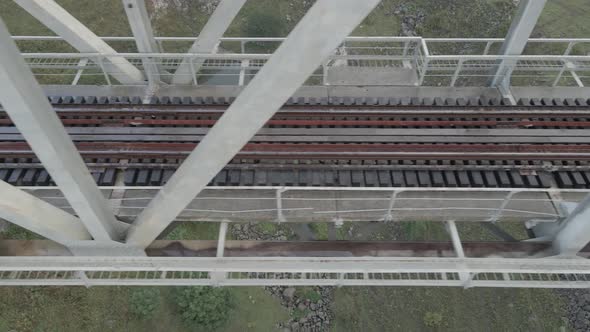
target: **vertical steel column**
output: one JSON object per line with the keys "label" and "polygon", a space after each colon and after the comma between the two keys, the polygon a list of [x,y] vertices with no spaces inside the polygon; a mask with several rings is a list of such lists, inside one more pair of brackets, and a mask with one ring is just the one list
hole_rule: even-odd
{"label": "vertical steel column", "polygon": [[[500,50],[500,55],[513,56],[521,55],[542,12],[547,0],[521,0],[519,6],[517,13],[512,22],[510,29]],[[491,87],[497,87],[501,85],[505,87],[510,84],[510,79],[513,69],[516,64],[515,61],[508,62],[503,59],[498,66],[494,68],[493,76],[490,83]]]}
{"label": "vertical steel column", "polygon": [[553,242],[554,249],[556,250],[559,255],[570,256],[576,255],[579,252],[590,242],[590,194],[581,201],[563,223],[561,228],[558,232]]}
{"label": "vertical steel column", "polygon": [[[145,0],[123,0],[123,4],[139,53],[159,53],[160,49],[153,35],[153,31],[145,3]],[[157,85],[160,80],[160,75],[158,67],[154,62],[153,58],[146,58],[142,59],[145,75],[148,79],[150,85]]]}
{"label": "vertical steel column", "polygon": [[208,183],[236,154],[256,133],[334,50],[373,9],[381,0],[318,0],[268,61],[227,110],[156,196],[138,217],[130,229],[127,239],[128,243],[146,248],[205,187]]}
{"label": "vertical steel column", "polygon": [[[189,49],[188,53],[207,53],[205,54],[215,53],[220,40],[227,29],[246,1],[247,0],[221,0],[221,1],[200,33],[197,41]],[[192,80],[191,77],[191,64],[188,58],[184,58],[175,73],[172,80],[172,84],[190,84]],[[192,65],[193,71],[197,74],[205,60],[206,59],[196,59]]]}
{"label": "vertical steel column", "polygon": [[[116,51],[74,17],[52,0],[13,0],[20,6],[78,50],[83,53],[95,53],[116,54]],[[108,62],[104,64],[108,72],[122,84],[145,84],[142,72],[124,58],[120,57],[110,57]]]}
{"label": "vertical steel column", "polygon": [[2,21],[0,19],[0,102],[5,110],[60,189],[96,241],[118,239],[118,232],[115,228],[117,222],[105,199],[95,183],[81,157],[58,117],[49,103],[43,91],[34,78]]}

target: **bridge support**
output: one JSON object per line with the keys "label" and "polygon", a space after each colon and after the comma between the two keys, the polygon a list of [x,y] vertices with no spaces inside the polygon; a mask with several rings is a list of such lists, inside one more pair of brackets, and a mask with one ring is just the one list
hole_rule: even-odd
{"label": "bridge support", "polygon": [[[0,102],[4,109],[42,163],[82,221],[93,238],[100,241],[111,241],[120,238],[116,220],[105,199],[91,176],[75,146],[47,99],[43,91],[34,78],[2,21],[0,20],[0,93]],[[42,217],[37,222],[45,222]]]}
{"label": "bridge support", "polygon": [[[500,55],[511,56],[516,56],[521,55],[544,8],[546,0],[521,0],[519,6],[518,11],[513,21],[499,53]],[[491,81],[491,87],[498,87],[507,89],[510,83],[511,76],[515,62],[511,62],[503,59],[495,69]]]}
{"label": "bridge support", "polygon": [[[246,0],[221,0],[221,1],[200,33],[197,41],[191,47],[188,53],[215,53],[221,38],[242,7]],[[178,67],[172,79],[172,84],[190,84],[193,80],[192,73],[197,73],[206,59],[199,59],[192,61],[186,57]]]}
{"label": "bridge support", "polygon": [[91,240],[91,236],[78,218],[1,180],[0,182],[0,217],[15,224],[38,234],[46,238],[61,244],[67,246],[73,241]]}
{"label": "bridge support", "polygon": [[[144,0],[123,0],[123,4],[139,53],[157,53],[161,52],[155,39],[153,34],[153,30],[151,24]],[[150,85],[157,85],[160,80],[160,75],[158,67],[151,58],[146,58],[142,60],[146,76]]]}
{"label": "bridge support", "polygon": [[381,0],[318,0],[255,77],[232,104],[162,189],[138,217],[128,233],[127,243],[145,248],[156,238],[205,187],[208,183],[260,129],[286,101],[374,8]]}
{"label": "bridge support", "polygon": [[[116,51],[54,1],[42,0],[15,0],[16,3],[53,31],[60,36],[80,52],[85,53],[100,53],[113,54],[117,53]],[[123,84],[145,84],[144,78],[142,72],[124,58],[110,58],[104,64],[105,70]]]}
{"label": "bridge support", "polygon": [[590,194],[583,199],[569,215],[563,223],[561,228],[558,232],[553,242],[553,247],[559,255],[566,256],[574,256],[580,252],[590,241]]}

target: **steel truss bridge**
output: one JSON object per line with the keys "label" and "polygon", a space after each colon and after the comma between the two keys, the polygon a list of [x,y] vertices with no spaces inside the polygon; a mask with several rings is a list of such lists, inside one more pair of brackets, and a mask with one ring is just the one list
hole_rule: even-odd
{"label": "steel truss bridge", "polygon": [[[43,236],[46,240],[0,240],[0,285],[333,285],[580,288],[589,287],[590,197],[590,92],[590,39],[529,38],[546,1],[522,0],[506,38],[351,37],[350,33],[379,4],[379,0],[319,0],[286,38],[228,38],[222,36],[246,0],[222,0],[198,37],[154,37],[144,0],[123,0],[133,37],[99,37],[52,0],[14,0],[57,36],[12,36],[0,21],[0,218]],[[230,226],[249,222],[288,223],[328,223],[332,231],[347,224],[414,222],[418,220],[443,223],[449,239],[435,242],[373,241],[274,241],[226,240]],[[219,223],[218,240],[161,240],[177,222]],[[463,226],[469,224],[484,228],[495,240],[466,240]],[[72,47],[76,53],[29,53],[52,44]],[[516,238],[501,227],[506,223],[522,225],[527,238]],[[137,48],[136,53],[120,53],[116,47]]]}

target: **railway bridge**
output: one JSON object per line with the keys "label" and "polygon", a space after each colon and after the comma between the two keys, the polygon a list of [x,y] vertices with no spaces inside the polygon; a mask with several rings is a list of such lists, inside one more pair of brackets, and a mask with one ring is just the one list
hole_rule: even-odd
{"label": "railway bridge", "polygon": [[[44,240],[0,240],[0,285],[334,285],[581,288],[590,287],[590,154],[590,38],[529,38],[546,1],[521,0],[506,38],[436,38],[349,35],[378,4],[379,0],[318,0],[286,38],[223,37],[246,0],[222,0],[198,37],[156,37],[143,0],[123,0],[133,37],[98,36],[52,0],[14,0],[17,4],[54,32],[56,36],[15,36],[0,21],[0,218],[43,236]],[[420,222],[441,223],[447,232],[444,241],[343,240],[334,235],[347,226]],[[252,222],[294,225],[328,224],[328,239],[266,241],[227,239],[230,226]],[[165,235],[181,222],[219,223],[217,240],[165,240]],[[31,53],[53,43],[68,44],[74,53]],[[466,228],[480,228],[488,237],[468,240]],[[137,52],[125,53],[116,50],[117,43],[133,44]],[[523,230],[521,238],[506,230],[506,224]],[[177,44],[187,45],[188,52],[177,52]]]}

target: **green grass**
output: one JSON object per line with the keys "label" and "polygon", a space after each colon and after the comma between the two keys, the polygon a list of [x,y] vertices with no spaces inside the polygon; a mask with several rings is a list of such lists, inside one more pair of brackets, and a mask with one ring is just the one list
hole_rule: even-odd
{"label": "green grass", "polygon": [[[464,241],[502,241],[500,239],[489,231],[480,226],[479,223],[463,222],[456,224],[461,238]],[[516,239],[521,240],[528,238],[524,224],[519,222],[499,222],[495,225],[497,226]]]}
{"label": "green grass", "polygon": [[23,240],[32,240],[43,239],[43,237],[26,229],[25,229],[14,224],[9,223],[8,227],[4,232],[0,233],[0,239]]}
{"label": "green grass", "polygon": [[413,221],[411,222],[401,222],[402,232],[402,240],[411,241],[424,241],[428,240],[433,241],[448,241],[449,239],[448,233],[446,232],[444,224],[440,222]]}
{"label": "green grass", "polygon": [[[479,289],[437,288],[363,287],[337,288],[335,295],[335,324],[332,331],[437,331],[559,331],[565,324],[560,318],[564,313],[564,302],[550,290],[510,289]],[[439,329],[429,329],[424,324],[424,319],[428,312],[442,314],[442,321]]]}
{"label": "green grass", "polygon": [[558,38],[562,37],[577,38],[588,38],[590,35],[590,6],[587,0],[550,0],[546,5],[533,34],[538,37],[545,37]]}
{"label": "green grass", "polygon": [[300,287],[296,288],[296,290],[295,295],[300,298],[302,299],[306,299],[314,303],[317,303],[322,298],[321,295],[314,287],[310,287],[306,286],[307,287]]}
{"label": "green grass", "polygon": [[[50,288],[8,287],[0,289],[0,332],[14,330],[19,332],[36,331],[123,331],[152,331],[156,332],[179,331],[196,331],[183,325],[172,297],[173,288],[161,287],[161,304],[151,319],[138,319],[129,311],[129,287],[100,287],[87,289],[79,287]],[[288,319],[288,313],[277,301],[260,288],[245,287],[231,289],[237,304],[230,315],[229,320],[219,331],[235,332],[248,331],[273,331],[277,323]]]}
{"label": "green grass", "polygon": [[261,232],[265,234],[270,235],[275,234],[278,230],[279,229],[279,225],[275,223],[266,222],[263,222],[255,224],[256,229]]}
{"label": "green grass", "polygon": [[313,223],[310,223],[309,226],[314,235],[316,240],[328,240],[328,223],[322,223],[317,222]]}
{"label": "green grass", "polygon": [[219,231],[219,224],[211,222],[210,223],[202,222],[183,222],[185,223],[180,223],[171,231],[166,235],[164,239],[169,240],[214,240],[218,239]]}

